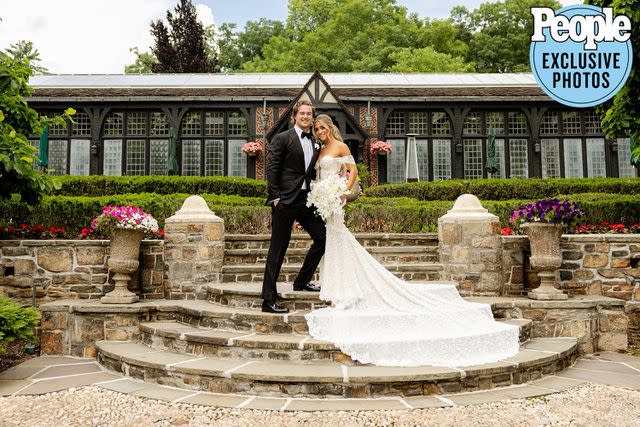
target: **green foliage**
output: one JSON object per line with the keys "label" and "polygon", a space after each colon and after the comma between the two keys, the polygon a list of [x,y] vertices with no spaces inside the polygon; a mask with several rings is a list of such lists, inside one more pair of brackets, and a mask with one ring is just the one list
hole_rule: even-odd
{"label": "green foliage", "polygon": [[358,172],[358,180],[362,189],[369,187],[370,185],[371,174],[366,164],[362,163],[359,163],[355,166],[357,166]]}
{"label": "green foliage", "polygon": [[[2,184],[0,188],[0,200],[10,198],[13,193],[20,194],[24,201],[31,204],[36,204],[44,194],[48,193],[57,186],[53,178],[36,170],[32,166],[37,159],[34,148],[30,146],[27,136],[40,134],[46,124],[64,124],[65,120],[61,117],[50,119],[39,117],[36,111],[28,106],[24,98],[33,94],[33,90],[28,84],[29,77],[33,75],[33,71],[26,58],[15,58],[0,51],[0,180]],[[65,117],[69,119],[71,114],[75,114],[75,110],[69,109],[65,112]]]}
{"label": "green foliage", "polygon": [[630,18],[632,30],[630,39],[634,55],[632,68],[625,84],[616,94],[613,98],[596,108],[600,116],[603,131],[612,139],[626,134],[630,134],[631,163],[635,166],[640,166],[640,72],[636,69],[640,63],[640,9],[640,0],[587,0],[586,3],[602,7],[613,7],[614,15],[623,14]]}
{"label": "green foliage", "polygon": [[236,25],[227,23],[222,24],[219,29],[216,42],[219,53],[219,61],[221,69],[226,72],[231,71],[237,71],[242,69],[243,64],[254,59],[259,60],[264,58],[263,46],[267,44],[272,37],[279,36],[284,33],[284,24],[279,21],[262,18],[257,21],[248,21],[242,31],[234,32]]}
{"label": "green foliage", "polygon": [[48,69],[40,64],[41,60],[39,51],[34,46],[32,41],[20,40],[17,43],[11,44],[7,51],[15,60],[26,60],[31,68],[34,72],[34,74],[47,74]]}
{"label": "green foliage", "polygon": [[152,73],[153,67],[157,65],[158,61],[156,57],[152,54],[148,52],[140,52],[137,47],[134,47],[129,50],[136,55],[136,59],[133,64],[125,65],[125,74],[137,74]]}
{"label": "green foliage", "polygon": [[18,304],[13,302],[4,296],[0,296],[0,355],[4,353],[8,344],[16,340],[25,340],[33,342],[37,339],[33,329],[39,325],[40,314],[37,310],[31,307],[24,308]]}
{"label": "green foliage", "polygon": [[456,6],[451,13],[454,22],[459,28],[462,40],[469,43],[467,62],[475,63],[477,72],[524,72],[530,70],[529,59],[530,38],[533,31],[533,18],[530,12],[531,7],[549,7],[555,10],[560,8],[561,4],[555,0],[505,0],[503,1],[482,3],[477,9],[470,11],[465,6]]}
{"label": "green foliage", "polygon": [[123,176],[119,177],[103,176],[71,176],[67,175],[59,177],[62,186],[53,194],[72,196],[78,195],[93,196],[113,195],[131,193],[146,193],[171,194],[176,193],[199,194],[224,194],[248,197],[266,197],[266,181],[245,178],[223,177],[141,176]]}
{"label": "green foliage", "polygon": [[154,37],[155,41],[152,51],[153,56],[157,59],[157,63],[151,65],[151,71],[158,73],[202,73],[219,71],[216,58],[209,57],[205,40],[205,30],[202,23],[198,21],[195,7],[190,0],[180,0],[173,12],[167,11],[168,28],[160,19],[151,23],[151,32]]}
{"label": "green foliage", "polygon": [[411,48],[402,48],[392,53],[390,57],[395,63],[390,70],[391,72],[412,73],[449,73],[474,72],[474,65],[466,63],[464,58],[460,57],[454,57],[448,54],[437,52],[433,47],[429,46],[428,47],[415,49]]}
{"label": "green foliage", "polygon": [[593,178],[575,179],[559,178],[557,179],[496,179],[456,180],[383,185],[366,189],[366,195],[373,197],[409,197],[419,200],[447,200],[452,201],[462,194],[474,194],[481,200],[539,199],[558,196],[564,194],[593,193],[605,193],[635,195],[640,194],[640,179],[636,178],[627,179],[623,178]]}

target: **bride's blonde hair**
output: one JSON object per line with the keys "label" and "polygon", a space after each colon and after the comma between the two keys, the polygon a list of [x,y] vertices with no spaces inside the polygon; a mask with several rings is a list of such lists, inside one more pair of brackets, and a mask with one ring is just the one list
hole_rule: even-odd
{"label": "bride's blonde hair", "polygon": [[315,124],[320,123],[324,125],[329,129],[331,137],[336,140],[340,142],[344,142],[340,132],[333,122],[330,116],[323,114],[319,114],[315,119],[313,128],[314,136],[318,137],[315,133]]}

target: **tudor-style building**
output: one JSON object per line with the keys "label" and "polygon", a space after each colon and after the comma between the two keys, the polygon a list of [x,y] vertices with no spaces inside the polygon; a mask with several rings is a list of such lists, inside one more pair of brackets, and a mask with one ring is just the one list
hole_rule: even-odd
{"label": "tudor-style building", "polygon": [[[68,107],[76,108],[75,122],[69,126],[51,128],[49,134],[49,173],[84,175],[92,174],[123,175],[166,174],[170,135],[175,133],[176,153],[181,175],[192,176],[226,175],[264,178],[265,155],[249,157],[239,151],[245,142],[268,140],[291,125],[291,108],[298,99],[310,99],[319,111],[330,115],[341,130],[357,161],[369,166],[374,183],[405,182],[406,149],[409,138],[416,138],[419,181],[492,177],[637,177],[638,170],[629,165],[629,138],[606,140],[594,109],[573,109],[554,102],[542,92],[530,74],[321,74],[257,74],[87,75],[48,75],[35,77],[30,81],[36,92],[27,101],[42,114],[56,114]],[[484,167],[487,155],[487,136],[490,128],[495,132],[497,173],[488,175]],[[386,140],[394,147],[388,156],[372,156],[368,149],[374,140]],[[33,145],[37,147],[38,141],[34,134]]]}

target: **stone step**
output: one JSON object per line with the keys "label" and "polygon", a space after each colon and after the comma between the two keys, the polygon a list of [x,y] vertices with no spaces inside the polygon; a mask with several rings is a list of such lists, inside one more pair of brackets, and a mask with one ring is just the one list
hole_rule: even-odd
{"label": "stone step", "polygon": [[[386,246],[384,247],[366,247],[367,251],[375,257],[380,263],[435,263],[439,261],[438,249],[437,246]],[[254,248],[252,249],[225,249],[224,264],[228,265],[262,263],[266,263],[268,248]],[[306,249],[293,248],[288,250],[284,260],[284,264],[301,264],[309,250]]]}
{"label": "stone step", "polygon": [[[162,321],[158,322],[144,322],[139,325],[143,343],[157,350],[169,350],[179,353],[198,355],[215,356],[219,358],[248,360],[257,359],[263,360],[322,361],[330,361],[342,363],[349,365],[358,364],[331,343],[315,339],[306,334],[280,334],[276,333],[260,334],[253,332],[215,329],[192,326],[173,321]],[[520,340],[522,344],[530,339],[531,321],[527,319],[501,320],[502,323],[518,326],[520,330]]]}
{"label": "stone step", "polygon": [[577,338],[544,338],[532,340],[521,346],[519,354],[496,363],[460,368],[426,366],[418,367],[383,367],[368,365],[347,365],[335,362],[225,359],[211,356],[196,356],[168,351],[159,351],[143,344],[119,341],[96,341],[97,360],[107,368],[148,382],[162,384],[192,390],[203,390],[220,393],[240,393],[265,396],[306,397],[348,397],[411,396],[470,391],[519,384],[557,372],[571,365],[577,357]]}
{"label": "stone step", "polygon": [[[406,263],[400,264],[394,263],[382,264],[396,276],[407,281],[430,281],[439,280],[442,265],[438,263]],[[264,263],[250,264],[224,265],[222,269],[222,281],[227,283],[232,282],[262,282],[265,265]],[[277,281],[286,282],[293,282],[297,276],[302,263],[297,264],[283,264]],[[319,280],[317,271],[311,280]]]}
{"label": "stone step", "polygon": [[[359,242],[365,247],[415,246],[427,246],[438,247],[438,237],[437,233],[355,233],[354,235]],[[225,234],[225,249],[268,249],[271,236],[267,234],[256,235],[238,234]],[[298,248],[303,249],[308,248],[312,241],[307,233],[293,233],[289,245],[290,249]]]}

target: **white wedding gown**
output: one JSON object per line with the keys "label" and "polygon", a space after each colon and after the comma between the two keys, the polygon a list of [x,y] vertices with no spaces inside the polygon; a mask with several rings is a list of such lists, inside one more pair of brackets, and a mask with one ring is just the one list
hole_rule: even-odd
{"label": "white wedding gown", "polygon": [[[328,218],[325,253],[320,265],[320,299],[332,302],[332,306],[316,310],[306,315],[310,335],[314,338],[331,342],[343,352],[359,362],[385,366],[467,366],[494,362],[516,354],[519,348],[519,332],[518,327],[495,322],[489,305],[464,301],[452,282],[436,282],[410,283],[403,281],[387,270],[362,247],[344,224],[343,211]],[[323,157],[318,164],[320,180],[341,172],[344,164],[355,163],[352,156],[338,157]]]}

